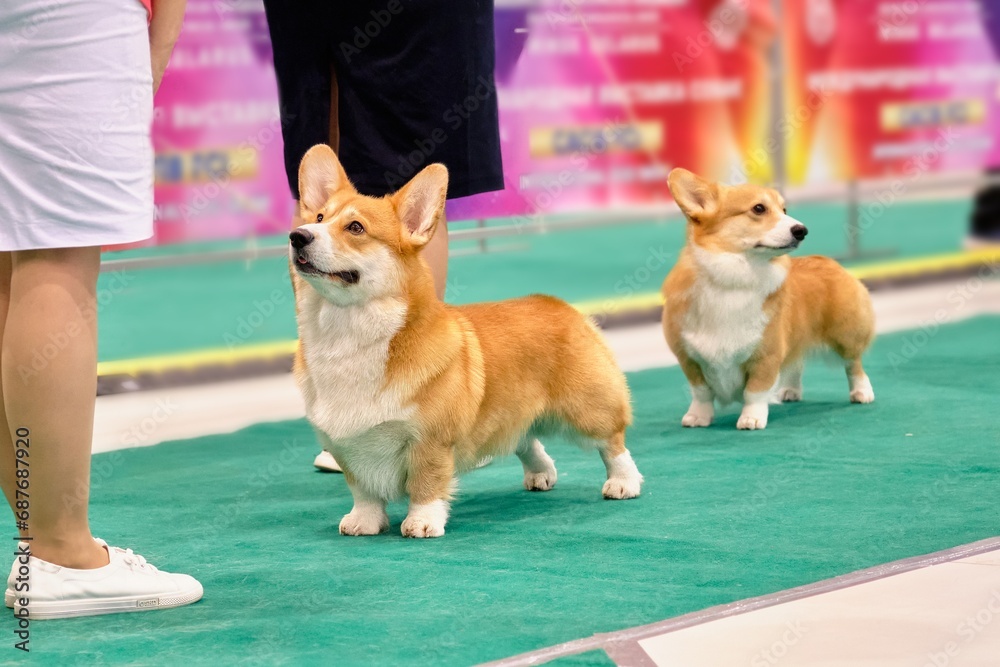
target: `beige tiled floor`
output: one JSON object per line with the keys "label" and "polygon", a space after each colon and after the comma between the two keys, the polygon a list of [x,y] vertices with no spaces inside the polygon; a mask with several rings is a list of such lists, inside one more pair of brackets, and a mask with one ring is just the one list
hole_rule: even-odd
{"label": "beige tiled floor", "polygon": [[654,664],[665,667],[792,666],[817,667],[986,667],[1000,664],[1000,550],[954,562],[941,564],[675,631],[639,642]]}

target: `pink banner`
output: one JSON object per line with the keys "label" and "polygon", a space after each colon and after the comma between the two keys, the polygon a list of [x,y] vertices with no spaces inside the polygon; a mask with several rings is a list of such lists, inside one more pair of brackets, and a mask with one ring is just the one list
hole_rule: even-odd
{"label": "pink banner", "polygon": [[189,0],[183,31],[156,99],[153,139],[156,152],[156,244],[230,238],[279,233],[288,229],[293,207],[283,166],[279,110],[270,44],[262,4],[250,0]]}
{"label": "pink banner", "polygon": [[972,0],[885,2],[870,0],[787,0],[784,31],[786,59],[785,88],[794,130],[789,143],[789,175],[793,182],[822,182],[898,176],[913,180],[927,173],[950,172],[1000,165],[1000,72],[991,42],[988,12],[997,12],[996,3]]}
{"label": "pink banner", "polygon": [[[671,166],[684,166],[710,177],[727,180],[740,171],[763,146],[769,113],[766,46],[773,29],[767,13],[768,0],[680,0],[676,2],[541,0],[537,3],[501,2],[497,4],[497,76],[506,189],[501,193],[483,195],[455,203],[449,212],[452,219],[576,212],[661,204],[671,201],[665,178]],[[767,179],[771,165],[766,159],[753,167],[753,178]]]}

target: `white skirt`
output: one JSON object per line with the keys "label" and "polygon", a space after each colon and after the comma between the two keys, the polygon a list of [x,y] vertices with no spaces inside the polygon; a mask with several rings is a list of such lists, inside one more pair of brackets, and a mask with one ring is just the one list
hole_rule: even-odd
{"label": "white skirt", "polygon": [[152,83],[146,10],[138,0],[75,0],[66,3],[47,0],[3,0],[0,4],[0,251],[108,245],[149,239],[153,232],[153,154],[150,136],[152,116]]}

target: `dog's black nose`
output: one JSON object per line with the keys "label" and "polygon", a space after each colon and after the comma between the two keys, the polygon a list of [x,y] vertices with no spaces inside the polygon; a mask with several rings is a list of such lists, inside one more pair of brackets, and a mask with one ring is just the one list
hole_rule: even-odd
{"label": "dog's black nose", "polygon": [[801,241],[807,236],[808,230],[805,226],[800,224],[796,224],[789,229],[791,234],[796,240]]}
{"label": "dog's black nose", "polygon": [[301,249],[310,244],[315,238],[314,234],[307,230],[299,228],[293,231],[288,235],[292,246],[296,249]]}

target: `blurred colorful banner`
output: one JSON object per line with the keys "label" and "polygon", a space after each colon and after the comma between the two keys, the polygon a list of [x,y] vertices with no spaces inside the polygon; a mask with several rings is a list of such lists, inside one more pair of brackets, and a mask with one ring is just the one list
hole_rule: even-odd
{"label": "blurred colorful banner", "polygon": [[452,204],[451,219],[596,211],[609,208],[652,205],[670,201],[665,176],[677,164],[721,180],[751,169],[755,178],[767,180],[770,160],[750,160],[763,148],[769,117],[769,95],[765,51],[771,29],[763,17],[769,0],[698,0],[601,2],[581,0],[545,0],[526,2],[497,0],[497,78],[506,189]]}
{"label": "blurred colorful banner", "polygon": [[997,3],[974,0],[911,0],[899,1],[849,0],[785,0],[785,96],[789,136],[789,179],[793,183],[888,177],[917,178],[927,173],[974,169],[1000,164],[1000,82],[996,56],[990,44],[987,12],[998,12]]}
{"label": "blurred colorful banner", "polygon": [[[670,167],[680,164],[717,178],[730,178],[764,142],[768,114],[767,65],[758,42],[761,34],[747,0],[619,0],[612,3],[587,0],[497,0],[497,80],[507,189],[450,204],[451,220],[549,213],[572,213],[610,207],[650,205],[670,201],[665,179]],[[285,231],[292,208],[282,168],[278,107],[265,20],[260,0],[190,0],[182,36],[157,100],[154,142],[157,152],[157,243],[240,237]],[[463,114],[474,113],[479,101],[470,98],[465,107],[442,121],[460,123]],[[766,177],[769,165],[759,159],[752,169]],[[769,0],[752,0],[765,7]]]}
{"label": "blurred colorful banner", "polygon": [[[653,206],[670,201],[665,178],[671,167],[682,166],[718,180],[770,182],[779,136],[785,140],[790,183],[818,183],[897,175],[907,177],[1000,165],[1000,81],[994,45],[1000,47],[1000,6],[975,0],[785,0],[781,18],[771,16],[771,0],[496,0],[497,79],[506,190],[449,203],[451,220],[576,213]],[[157,222],[155,244],[282,233],[288,226],[293,204],[284,175],[277,96],[266,25],[261,0],[190,0],[183,33],[157,100],[155,123]],[[771,111],[773,85],[768,54],[773,39],[783,39],[785,117],[776,120]],[[441,121],[449,128],[474,112],[481,100],[471,97]]]}
{"label": "blurred colorful banner", "polygon": [[152,137],[156,153],[156,244],[271,234],[288,230],[293,208],[283,165],[279,112],[271,49],[263,8],[260,0],[189,0],[182,34],[157,97]]}

